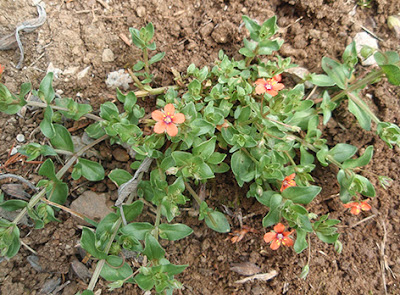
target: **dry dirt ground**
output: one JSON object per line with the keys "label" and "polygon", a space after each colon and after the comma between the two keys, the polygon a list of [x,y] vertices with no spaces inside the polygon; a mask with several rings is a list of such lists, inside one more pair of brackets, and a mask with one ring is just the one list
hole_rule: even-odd
{"label": "dry dirt ground", "polygon": [[[399,50],[399,41],[386,25],[387,16],[400,13],[400,2],[396,0],[371,1],[371,8],[362,8],[353,0],[257,0],[129,0],[102,0],[72,1],[46,0],[47,22],[32,33],[21,33],[26,55],[23,70],[15,70],[19,57],[18,50],[0,51],[0,64],[7,66],[1,81],[15,92],[21,83],[29,81],[37,88],[50,65],[60,70],[54,86],[62,95],[90,102],[96,111],[101,103],[115,99],[115,90],[107,88],[105,82],[107,73],[134,65],[140,53],[122,41],[120,34],[129,36],[128,27],[138,28],[149,22],[153,23],[156,31],[155,38],[159,51],[166,51],[166,56],[155,71],[157,84],[165,86],[172,82],[171,67],[183,72],[191,62],[199,66],[212,65],[220,49],[232,56],[236,56],[245,31],[241,18],[243,13],[262,22],[277,14],[281,37],[286,41],[279,54],[284,57],[292,57],[294,62],[315,72],[320,72],[320,61],[323,56],[339,59],[345,47],[357,33],[367,29],[380,38],[379,45],[382,50]],[[377,197],[371,201],[373,210],[356,217],[345,211],[336,195],[338,191],[335,167],[318,168],[313,175],[317,185],[324,187],[322,193],[310,206],[314,212],[342,220],[339,230],[344,249],[339,256],[331,246],[323,244],[315,238],[311,238],[311,251],[310,274],[305,281],[298,277],[307,260],[307,250],[298,256],[291,248],[272,252],[262,240],[262,234],[249,234],[237,245],[225,240],[227,236],[213,232],[202,223],[184,213],[178,221],[190,225],[195,230],[193,235],[179,242],[165,244],[170,262],[191,265],[177,278],[185,285],[179,294],[385,294],[400,294],[400,249],[399,148],[390,149],[372,133],[361,130],[351,115],[343,109],[338,111],[323,133],[331,145],[340,142],[350,143],[362,149],[373,143],[375,152],[372,162],[363,173],[371,179],[377,188]],[[35,270],[26,258],[33,253],[23,247],[17,256],[0,264],[0,294],[39,294],[45,283],[60,279],[59,284],[69,282],[58,294],[72,294],[87,287],[87,281],[78,278],[71,267],[71,262],[81,258],[75,246],[79,240],[80,230],[68,214],[60,214],[63,223],[52,223],[42,230],[23,229],[23,241],[37,252],[42,271]],[[266,211],[251,199],[245,199],[246,190],[236,186],[231,175],[222,175],[210,187],[211,203],[220,209],[223,204],[247,217],[246,224],[263,232],[261,221]],[[18,133],[39,143],[43,140],[38,133],[32,133],[40,122],[41,114],[28,112],[25,117],[0,115],[0,162],[4,163]],[[382,120],[400,124],[400,91],[384,81],[365,89],[364,97]],[[0,36],[10,33],[20,21],[36,17],[37,13],[32,1],[14,0],[0,0]],[[241,262],[250,262],[258,265],[263,272],[277,271],[279,275],[267,282],[254,281],[240,284],[234,282],[244,277],[230,270],[231,264]],[[17,163],[13,171],[36,183],[36,167]],[[106,193],[112,199],[116,189],[110,182],[88,184],[83,187]],[[387,175],[395,181],[387,191],[378,186],[376,175]],[[136,287],[128,284],[111,294],[144,294]],[[118,162],[113,159],[105,168],[128,167],[132,160]],[[102,294],[108,294],[105,281],[100,281],[95,289],[103,289]],[[150,97],[145,103],[146,107],[154,106],[154,99]],[[238,228],[238,220],[230,219],[233,228]],[[114,56],[104,56],[105,49],[110,49]],[[73,190],[69,202],[78,195],[78,190]],[[86,69],[87,73],[81,78],[77,74]],[[105,144],[102,149],[110,152],[110,147]],[[363,72],[369,68],[359,68]]]}

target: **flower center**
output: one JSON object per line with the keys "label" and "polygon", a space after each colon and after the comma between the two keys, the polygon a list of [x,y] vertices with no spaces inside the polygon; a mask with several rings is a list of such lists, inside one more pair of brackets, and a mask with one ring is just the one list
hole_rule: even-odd
{"label": "flower center", "polygon": [[272,90],[273,86],[269,83],[266,83],[264,86],[266,90]]}
{"label": "flower center", "polygon": [[280,240],[282,240],[284,236],[282,235],[284,234],[278,233],[277,235],[277,239]]}
{"label": "flower center", "polygon": [[170,124],[172,121],[172,119],[173,117],[169,115],[164,115],[164,120],[163,120],[166,124]]}

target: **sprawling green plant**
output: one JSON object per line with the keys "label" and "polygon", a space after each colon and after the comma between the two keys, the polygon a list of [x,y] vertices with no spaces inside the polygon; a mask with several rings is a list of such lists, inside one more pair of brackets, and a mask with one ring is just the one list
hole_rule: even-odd
{"label": "sprawling green plant", "polygon": [[[394,85],[400,85],[399,55],[395,52],[376,52],[374,56],[380,68],[360,78],[355,71],[358,60],[354,42],[346,47],[341,62],[325,57],[321,60],[324,74],[311,74],[293,87],[285,87],[285,72],[294,65],[289,58],[284,59],[276,54],[284,41],[274,37],[277,32],[276,17],[270,18],[261,25],[244,15],[243,20],[250,33],[250,39],[244,39],[244,47],[239,50],[244,59],[236,60],[230,58],[221,51],[213,67],[198,68],[193,64],[188,67],[186,73],[174,73],[176,84],[153,89],[150,68],[164,57],[165,53],[149,54],[157,47],[152,41],[154,29],[151,23],[139,30],[131,28],[132,41],[143,53],[143,60],[138,61],[129,71],[139,91],[125,94],[117,90],[118,104],[106,102],[101,105],[99,116],[93,115],[91,105],[77,103],[73,99],[56,97],[52,84],[53,73],[46,74],[38,90],[31,90],[31,84],[23,84],[18,95],[11,93],[4,84],[0,84],[0,111],[15,115],[25,104],[44,108],[44,116],[39,128],[50,144],[29,143],[19,150],[30,161],[40,157],[48,157],[38,170],[43,179],[36,185],[42,189],[28,201],[16,200],[3,201],[0,206],[8,211],[21,210],[13,221],[0,219],[0,255],[10,258],[18,253],[20,242],[18,224],[26,213],[35,223],[35,228],[41,228],[48,222],[57,221],[54,208],[61,208],[68,196],[68,185],[62,177],[72,167],[72,179],[85,178],[90,181],[101,181],[106,175],[101,164],[82,157],[88,149],[105,140],[125,146],[136,154],[132,167],[136,172],[134,176],[122,169],[112,170],[107,176],[119,186],[115,213],[111,213],[98,223],[82,217],[96,228],[83,227],[80,244],[90,255],[99,260],[87,290],[80,294],[92,294],[99,276],[110,282],[110,289],[120,287],[126,282],[135,283],[143,290],[153,289],[159,294],[172,294],[173,290],[183,285],[173,277],[186,269],[187,265],[175,265],[167,260],[159,239],[174,241],[187,237],[193,232],[187,225],[173,222],[190,199],[199,204],[198,218],[205,221],[207,226],[220,233],[230,233],[230,225],[224,214],[211,207],[197,195],[193,187],[204,184],[216,174],[232,171],[239,186],[249,185],[248,198],[253,198],[270,209],[262,221],[262,227],[274,226],[274,230],[264,235],[264,240],[276,251],[281,245],[292,246],[298,254],[308,247],[308,237],[313,234],[326,243],[333,244],[340,251],[339,234],[335,226],[339,221],[312,213],[309,205],[322,189],[313,184],[312,172],[317,161],[323,166],[334,165],[339,168],[337,179],[340,186],[340,198],[354,215],[371,208],[363,197],[375,197],[375,189],[367,178],[358,173],[373,157],[373,147],[369,145],[361,156],[354,157],[358,150],[354,145],[341,143],[329,147],[320,130],[321,124],[327,124],[333,111],[344,101],[363,129],[371,130],[374,122],[377,134],[391,147],[400,142],[400,128],[394,124],[380,121],[358,94],[364,87],[385,77]],[[85,129],[94,142],[76,151],[70,132],[59,121],[60,116],[73,121],[85,117],[95,122]],[[147,116],[144,109],[137,103],[137,97],[157,95],[157,109]],[[145,258],[140,268],[134,270],[120,254],[123,249]],[[136,221],[142,212],[144,205],[152,207],[156,213],[155,223]],[[322,90],[313,100],[306,95],[305,82],[311,83]],[[67,154],[68,160],[57,173],[52,157]],[[144,124],[154,125],[153,134],[144,134]],[[293,230],[287,233],[282,222],[286,223]],[[307,275],[308,263],[303,270],[302,277]],[[384,186],[389,178],[379,177]],[[150,175],[144,181],[142,177],[147,171]],[[25,97],[36,96],[40,102]],[[290,236],[296,232],[295,243]]]}

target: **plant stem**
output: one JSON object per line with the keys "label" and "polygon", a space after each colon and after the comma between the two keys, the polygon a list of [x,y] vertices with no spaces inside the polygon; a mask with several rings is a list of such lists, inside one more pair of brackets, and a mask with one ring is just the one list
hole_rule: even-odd
{"label": "plant stem", "polygon": [[352,100],[357,106],[369,115],[374,122],[378,124],[379,123],[381,122],[371,110],[365,103],[362,99],[351,93],[347,93],[348,98]]}
{"label": "plant stem", "polygon": [[139,89],[144,90],[144,85],[142,83],[133,72],[129,67],[128,70],[127,68],[129,74],[136,84]]}
{"label": "plant stem", "polygon": [[259,163],[258,160],[255,159],[246,148],[241,148],[241,152],[242,151],[257,165]]}
{"label": "plant stem", "polygon": [[[38,107],[45,108],[48,106],[48,104],[40,102],[34,101],[27,101],[27,105],[32,106]],[[101,121],[104,120],[100,117],[93,114],[86,114],[82,116],[96,121]],[[59,110],[69,112],[67,111],[71,111],[69,109],[61,107],[54,105],[49,105],[51,108],[55,110]]]}
{"label": "plant stem", "polygon": [[358,89],[362,88],[366,85],[370,84],[374,81],[381,77],[384,73],[383,70],[379,70],[371,73],[366,76],[366,77],[362,79],[357,81],[353,84],[347,89],[343,90],[332,98],[331,101],[334,102],[355,91]]}
{"label": "plant stem", "polygon": [[251,63],[253,60],[255,56],[257,56],[259,48],[259,44],[257,44],[257,45],[253,52],[254,54],[254,56],[252,57],[246,57],[246,67],[248,67]]}
{"label": "plant stem", "polygon": [[[93,146],[108,138],[108,135],[105,135],[100,138],[94,141],[90,144],[84,147],[80,150],[73,156],[69,160],[58,172],[56,175],[57,178],[60,179],[74,163],[78,158],[80,156]],[[45,195],[46,191],[45,187],[37,194],[32,197],[29,203],[16,217],[13,221],[13,223],[18,224],[19,222],[27,212],[27,209],[32,209],[40,200]]]}
{"label": "plant stem", "polygon": [[198,195],[193,189],[187,182],[184,182],[186,188],[193,197],[198,204],[200,207],[200,205],[202,202],[201,198]]}
{"label": "plant stem", "polygon": [[[105,259],[102,259],[97,263],[96,268],[89,283],[87,290],[89,290],[93,291],[99,277],[101,271],[105,263]],[[120,216],[114,226],[115,229],[110,238],[105,248],[104,252],[108,254],[108,252],[110,249],[115,237],[117,234],[120,227],[122,223],[122,219]],[[127,205],[131,204],[137,192],[137,186],[136,187],[132,190],[126,202]],[[140,182],[142,178],[145,171],[142,171],[139,175],[137,179],[137,185],[138,185]],[[138,171],[140,168],[139,166]]]}
{"label": "plant stem", "polygon": [[143,53],[145,72],[148,74],[150,74],[149,66],[148,53],[148,49],[146,48],[143,49]]}

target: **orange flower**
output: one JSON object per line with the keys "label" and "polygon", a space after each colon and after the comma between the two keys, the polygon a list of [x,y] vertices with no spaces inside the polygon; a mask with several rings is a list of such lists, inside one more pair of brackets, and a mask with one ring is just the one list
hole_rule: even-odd
{"label": "orange flower", "polygon": [[342,205],[346,208],[351,208],[350,212],[355,215],[358,215],[361,211],[367,211],[371,210],[372,206],[367,203],[369,200],[368,198],[367,200],[359,202],[352,202]]}
{"label": "orange flower", "polygon": [[284,233],[285,227],[283,224],[279,223],[278,224],[274,226],[274,231],[269,232],[265,234],[263,238],[266,243],[268,243],[272,242],[269,247],[273,250],[277,250],[280,246],[281,244],[285,246],[293,246],[294,242],[289,236],[295,231],[285,232]]}
{"label": "orange flower", "polygon": [[288,176],[286,176],[282,182],[282,187],[281,185],[280,192],[281,192],[290,187],[296,186],[296,183],[294,179],[295,177],[295,173],[292,174]]}
{"label": "orange flower", "polygon": [[181,113],[175,113],[175,107],[171,104],[167,104],[164,108],[164,112],[158,110],[152,111],[152,118],[157,122],[154,127],[154,132],[160,134],[166,131],[168,135],[172,137],[178,135],[178,127],[174,124],[179,124],[185,122],[185,116]]}
{"label": "orange flower", "polygon": [[257,85],[255,90],[257,95],[258,94],[262,94],[267,93],[271,95],[271,96],[275,96],[279,93],[277,92],[281,90],[284,88],[284,84],[280,83],[281,79],[281,74],[277,75],[272,78],[266,80],[264,79],[259,79],[255,81],[256,86]]}
{"label": "orange flower", "polygon": [[223,127],[224,128],[228,128],[230,125],[229,126],[229,121],[225,119],[223,124],[219,125],[216,126],[217,130],[221,131]]}
{"label": "orange flower", "polygon": [[5,67],[0,64],[0,76],[1,76],[5,68]]}
{"label": "orange flower", "polygon": [[[237,243],[241,241],[248,232],[258,233],[256,232],[258,231],[246,225],[243,225],[241,229],[240,230],[236,230],[232,233],[230,233],[228,234],[232,236],[230,239],[232,243]],[[228,237],[227,240],[229,239]]]}

